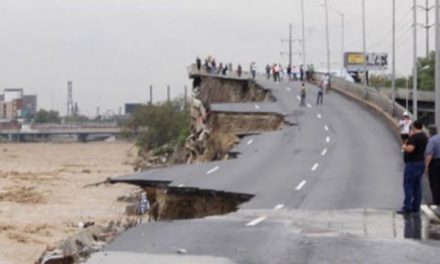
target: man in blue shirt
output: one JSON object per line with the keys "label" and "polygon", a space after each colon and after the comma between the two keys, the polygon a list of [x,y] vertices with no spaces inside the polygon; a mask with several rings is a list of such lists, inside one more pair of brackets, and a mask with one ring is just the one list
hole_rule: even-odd
{"label": "man in blue shirt", "polygon": [[429,139],[425,153],[425,159],[426,169],[428,173],[429,181],[434,205],[440,205],[440,135],[437,134],[437,127],[430,127],[429,129],[430,139]]}

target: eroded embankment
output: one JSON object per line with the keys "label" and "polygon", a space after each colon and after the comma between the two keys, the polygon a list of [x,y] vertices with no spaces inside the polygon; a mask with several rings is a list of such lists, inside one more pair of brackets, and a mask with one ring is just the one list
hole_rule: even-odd
{"label": "eroded embankment", "polygon": [[203,190],[195,188],[185,188],[162,186],[157,186],[152,185],[140,187],[147,193],[148,199],[151,205],[150,214],[151,219],[158,221],[163,220],[188,219],[205,217],[215,215],[221,215],[233,212],[237,210],[240,204],[248,201],[253,197],[252,195],[210,190]]}
{"label": "eroded embankment", "polygon": [[216,103],[239,103],[262,102],[274,102],[275,98],[268,90],[260,86],[253,80],[234,79],[212,76],[201,76],[193,75],[194,81],[194,96],[191,111],[192,121],[191,130],[191,134],[186,143],[186,148],[189,154],[188,163],[195,163],[232,158],[230,151],[239,141],[238,135],[271,131],[280,129],[284,123],[284,118],[281,114],[258,112],[230,112],[224,111],[220,112],[211,110],[211,104]]}

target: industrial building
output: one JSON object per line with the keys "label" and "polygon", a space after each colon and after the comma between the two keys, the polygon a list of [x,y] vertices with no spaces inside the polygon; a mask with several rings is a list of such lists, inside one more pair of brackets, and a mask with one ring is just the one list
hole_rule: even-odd
{"label": "industrial building", "polygon": [[4,89],[4,93],[0,95],[0,119],[5,119],[9,120],[18,119],[28,119],[33,117],[37,112],[37,95],[25,95],[23,88],[8,88]]}

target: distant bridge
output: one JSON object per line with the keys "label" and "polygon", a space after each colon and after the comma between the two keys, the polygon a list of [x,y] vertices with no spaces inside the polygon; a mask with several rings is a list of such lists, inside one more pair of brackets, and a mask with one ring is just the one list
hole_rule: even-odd
{"label": "distant bridge", "polygon": [[62,125],[56,124],[50,124],[46,125],[23,125],[20,127],[14,128],[0,129],[0,137],[5,137],[12,141],[24,141],[28,138],[46,138],[50,136],[59,135],[70,135],[77,136],[78,140],[83,142],[87,141],[87,137],[90,135],[119,135],[125,132],[124,130],[115,124],[88,125],[86,126],[81,125],[69,124]]}

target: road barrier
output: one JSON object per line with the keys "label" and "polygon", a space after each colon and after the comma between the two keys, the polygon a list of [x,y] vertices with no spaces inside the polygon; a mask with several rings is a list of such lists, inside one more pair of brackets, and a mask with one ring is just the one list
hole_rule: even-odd
{"label": "road barrier", "polygon": [[[378,92],[377,90],[370,87],[364,87],[363,85],[351,82],[339,77],[331,76],[331,89],[340,93],[365,105],[372,110],[380,114],[395,131],[398,134],[398,121],[403,117],[403,113],[408,110],[396,103],[391,100],[384,95]],[[322,73],[316,73],[315,77],[318,81],[321,80],[324,74]]]}

